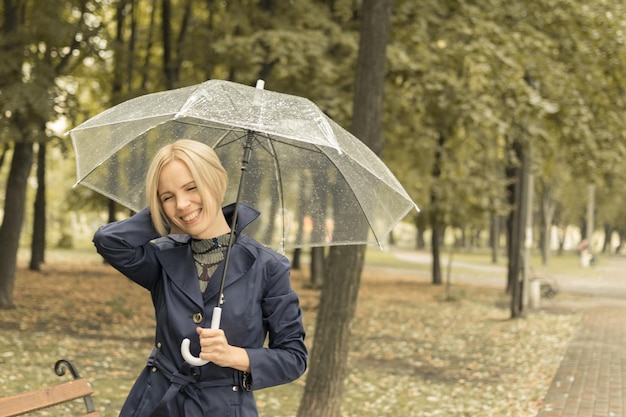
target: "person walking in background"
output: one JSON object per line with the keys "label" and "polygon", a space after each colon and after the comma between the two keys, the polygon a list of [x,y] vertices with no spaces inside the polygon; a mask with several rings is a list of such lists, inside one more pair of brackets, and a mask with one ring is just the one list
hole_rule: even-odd
{"label": "person walking in background", "polygon": [[[152,161],[146,179],[148,206],[130,218],[103,226],[94,234],[94,244],[104,259],[128,278],[150,291],[156,314],[155,346],[121,410],[120,417],[173,417],[228,416],[255,417],[258,413],[253,394],[254,390],[287,383],[299,378],[306,370],[308,353],[304,341],[305,335],[298,295],[291,287],[289,262],[286,257],[265,247],[241,231],[259,215],[255,209],[239,203],[235,233],[231,235],[231,222],[235,209],[234,205],[221,208],[229,179],[212,147],[196,141],[183,139],[161,148]],[[225,266],[225,253],[232,235],[234,240],[226,276],[220,329],[209,329],[213,309],[218,303],[221,275]],[[191,340],[190,350],[210,363],[202,366],[193,366],[185,362],[180,352],[181,341],[186,338]]]}
{"label": "person walking in background", "polygon": [[582,266],[586,267],[595,265],[596,261],[595,255],[591,252],[589,243],[587,239],[583,239],[580,243],[577,248],[577,252],[580,258],[581,267]]}

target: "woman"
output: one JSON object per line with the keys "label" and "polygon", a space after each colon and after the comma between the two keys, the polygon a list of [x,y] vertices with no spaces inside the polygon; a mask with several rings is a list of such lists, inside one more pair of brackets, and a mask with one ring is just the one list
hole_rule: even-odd
{"label": "woman", "polygon": [[[199,142],[188,140],[180,140],[159,150],[149,168],[146,187],[148,207],[128,219],[101,227],[94,236],[94,242],[99,253],[116,269],[151,292],[156,315],[155,347],[121,410],[120,416],[217,417],[258,415],[252,390],[291,382],[301,376],[306,368],[307,355],[299,299],[290,284],[290,268],[288,259],[243,234],[242,230],[260,214],[253,209],[240,203],[225,284],[220,329],[210,329],[212,312],[217,303],[234,205],[221,208],[227,185],[227,175],[213,149]],[[181,340],[191,338],[191,352],[210,363],[203,366],[192,366],[183,361],[180,351]]]}

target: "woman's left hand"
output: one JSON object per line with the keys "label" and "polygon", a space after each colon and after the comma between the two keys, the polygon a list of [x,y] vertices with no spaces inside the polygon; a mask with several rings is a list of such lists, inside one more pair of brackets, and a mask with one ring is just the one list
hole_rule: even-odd
{"label": "woman's left hand", "polygon": [[219,329],[204,328],[198,327],[196,330],[199,336],[200,340],[201,351],[199,355],[201,359],[207,360],[221,367],[229,367],[246,372],[250,372],[250,364],[248,355],[245,349],[229,345],[223,330]]}

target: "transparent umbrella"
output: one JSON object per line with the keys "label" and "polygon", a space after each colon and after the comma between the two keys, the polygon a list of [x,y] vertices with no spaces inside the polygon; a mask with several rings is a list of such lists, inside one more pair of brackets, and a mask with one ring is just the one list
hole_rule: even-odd
{"label": "transparent umbrella", "polygon": [[[371,243],[383,246],[385,238],[394,226],[412,210],[417,208],[403,187],[383,162],[363,143],[328,117],[308,99],[221,80],[210,80],[198,85],[141,96],[122,103],[95,116],[70,131],[76,156],[77,182],[90,188],[135,211],[145,208],[145,175],[153,155],[165,144],[184,138],[205,142],[214,148],[228,171],[231,185],[226,196],[225,203],[236,202],[241,175],[246,172],[239,200],[258,209],[263,215],[245,231],[249,235],[280,252],[299,247]],[[242,171],[242,161],[248,165]]]}
{"label": "transparent umbrella", "polygon": [[301,247],[373,243],[382,246],[391,229],[411,211],[418,209],[405,190],[381,159],[359,140],[328,117],[312,102],[306,98],[264,90],[262,80],[254,87],[221,80],[210,80],[193,86],[140,96],[110,108],[69,131],[75,151],[78,184],[84,185],[135,211],[146,207],[145,176],[152,157],[162,146],[183,138],[204,142],[214,148],[228,172],[230,184],[224,203],[241,202],[256,208],[263,214],[244,232],[262,243],[279,251]]}

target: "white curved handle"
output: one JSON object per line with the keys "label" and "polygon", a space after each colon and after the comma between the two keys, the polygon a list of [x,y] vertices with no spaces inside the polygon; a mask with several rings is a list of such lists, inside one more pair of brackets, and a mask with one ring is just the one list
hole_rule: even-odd
{"label": "white curved handle", "polygon": [[210,362],[208,361],[192,355],[189,349],[190,343],[190,339],[184,338],[181,344],[181,353],[185,361],[191,365],[196,366],[202,366]]}
{"label": "white curved handle", "polygon": [[[201,366],[205,365],[209,363],[209,361],[193,356],[189,350],[190,342],[189,338],[185,338],[181,343],[181,354],[184,360],[191,365],[196,366]],[[214,307],[213,314],[211,324],[211,329],[218,329],[220,325],[221,319],[221,315],[222,311],[221,307]]]}

